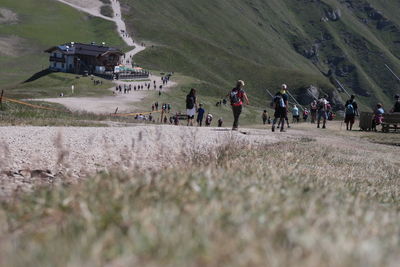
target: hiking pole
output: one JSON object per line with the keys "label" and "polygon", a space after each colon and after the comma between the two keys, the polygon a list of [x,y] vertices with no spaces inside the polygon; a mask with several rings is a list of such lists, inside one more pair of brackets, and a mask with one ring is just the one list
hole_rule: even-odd
{"label": "hiking pole", "polygon": [[385,66],[395,77],[396,77],[399,82],[400,82],[400,79],[394,72],[386,63]]}
{"label": "hiking pole", "polygon": [[338,84],[341,89],[344,90],[345,94],[346,93],[350,98],[351,96],[342,84],[336,79],[335,80]]}

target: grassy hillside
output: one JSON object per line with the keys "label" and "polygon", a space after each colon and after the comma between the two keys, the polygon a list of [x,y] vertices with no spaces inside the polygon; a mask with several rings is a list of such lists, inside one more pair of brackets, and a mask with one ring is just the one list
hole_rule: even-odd
{"label": "grassy hillside", "polygon": [[[347,87],[351,93],[356,93],[361,101],[369,106],[379,101],[389,103],[393,94],[400,90],[400,85],[384,67],[386,63],[400,74],[400,21],[395,11],[400,9],[399,1],[367,0],[342,1],[334,0],[311,1],[289,0],[263,0],[241,1],[206,0],[202,1],[189,0],[185,1],[173,0],[169,1],[153,0],[142,1],[134,0],[122,0],[128,23],[140,40],[154,46],[138,56],[136,60],[149,68],[177,71],[200,79],[208,83],[203,87],[207,94],[219,88],[224,88],[232,86],[233,81],[239,78],[247,80],[249,91],[260,100],[265,97],[263,87],[275,88],[285,81],[300,95],[311,84],[322,87],[323,92],[335,90],[337,79]],[[341,91],[341,98],[348,97]]]}
{"label": "grassy hillside", "polygon": [[[5,9],[15,14],[18,20],[0,22],[0,86],[9,88],[16,84],[26,80],[34,74],[48,67],[48,55],[42,51],[52,46],[72,41],[79,42],[90,42],[94,41],[99,43],[104,41],[109,45],[124,48],[125,45],[115,30],[115,24],[111,22],[89,16],[70,7],[52,0],[43,0],[39,1],[31,0],[14,1],[8,0],[2,0],[0,9]],[[54,86],[54,83],[47,84],[45,80],[41,84],[44,88],[51,90],[50,86]],[[29,90],[29,84],[17,89]]]}

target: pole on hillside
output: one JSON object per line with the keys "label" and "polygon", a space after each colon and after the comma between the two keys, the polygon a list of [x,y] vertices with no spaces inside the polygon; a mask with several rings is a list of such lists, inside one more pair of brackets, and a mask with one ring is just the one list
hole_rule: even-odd
{"label": "pole on hillside", "polygon": [[343,89],[348,96],[351,97],[351,96],[342,84],[336,79],[334,80],[337,82],[341,89]]}
{"label": "pole on hillside", "polygon": [[291,98],[292,96],[292,98],[299,107],[304,111],[304,109],[302,105],[300,104],[299,103],[287,89],[287,93],[288,93]]}
{"label": "pole on hillside", "polygon": [[117,107],[114,113],[114,115],[116,115],[118,111],[119,108]]}
{"label": "pole on hillside", "polygon": [[385,63],[385,66],[396,78],[400,83],[400,79],[390,67],[386,64]]}
{"label": "pole on hillside", "polygon": [[160,123],[163,124],[164,113],[164,109],[162,107],[161,116]]}
{"label": "pole on hillside", "polygon": [[0,109],[3,109],[2,101],[4,92],[4,90],[2,90],[0,96]]}
{"label": "pole on hillside", "polygon": [[274,97],[267,88],[266,90],[267,92],[271,97],[273,100]]}

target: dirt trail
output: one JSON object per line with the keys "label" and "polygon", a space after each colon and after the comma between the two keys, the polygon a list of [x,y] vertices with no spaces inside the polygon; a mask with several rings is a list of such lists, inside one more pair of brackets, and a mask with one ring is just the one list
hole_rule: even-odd
{"label": "dirt trail", "polygon": [[[348,151],[349,155],[368,157],[373,154],[375,160],[396,161],[398,157],[387,158],[398,153],[398,148],[371,143],[356,136],[352,136],[344,131],[340,131],[340,123],[332,123],[326,131],[318,130],[312,125],[304,124],[297,126],[286,133],[272,133],[269,127],[261,129],[245,129],[249,134],[245,135],[237,132],[233,132],[226,128],[213,128],[181,127],[161,125],[140,125],[128,127],[66,127],[0,127],[0,195],[7,195],[18,187],[28,190],[37,184],[47,184],[61,178],[66,174],[76,180],[99,171],[139,169],[147,169],[160,170],[166,167],[178,164],[185,164],[185,159],[193,155],[212,155],[218,151],[217,147],[232,142],[251,144],[266,144],[301,140],[311,146],[333,147]],[[41,170],[35,174],[34,170]],[[49,170],[48,175],[44,171]]]}
{"label": "dirt trail", "polygon": [[[115,96],[103,97],[64,97],[40,99],[41,100],[61,104],[73,111],[85,111],[100,114],[115,112],[116,108],[122,113],[131,112],[135,109],[135,103],[142,101],[148,94],[146,90],[140,91],[136,91],[132,90],[129,94],[116,94]],[[145,47],[140,44],[135,42],[132,36],[127,33],[126,25],[121,15],[121,7],[119,1],[111,0],[111,4],[114,14],[113,18],[103,16],[100,12],[100,9],[103,4],[97,0],[55,0],[68,5],[76,9],[87,13],[93,16],[99,17],[107,20],[112,21],[116,24],[118,33],[127,45],[131,46],[134,48],[125,54],[124,64],[129,64],[133,56],[146,49]],[[151,90],[155,90],[153,85],[156,84],[156,91],[162,83],[160,77],[156,75],[150,75],[148,81],[144,82],[137,82],[133,81],[129,82],[119,81],[115,81],[115,84],[123,86],[125,85],[133,87],[147,83],[151,83]],[[169,90],[177,84],[171,81],[166,85],[163,86],[163,91]],[[114,91],[114,87],[109,89]]]}

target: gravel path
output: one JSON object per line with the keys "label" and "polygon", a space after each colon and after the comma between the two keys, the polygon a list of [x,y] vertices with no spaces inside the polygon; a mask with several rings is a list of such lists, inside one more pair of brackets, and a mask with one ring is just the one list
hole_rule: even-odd
{"label": "gravel path", "polygon": [[282,135],[278,138],[268,131],[260,130],[252,130],[252,135],[245,135],[225,129],[166,126],[159,126],[140,125],[132,127],[114,127],[94,128],[72,127],[67,128],[51,127],[0,127],[0,195],[7,195],[17,188],[28,189],[39,183],[48,183],[65,176],[77,179],[99,171],[108,171],[113,169],[128,170],[133,168],[157,170],[177,164],[185,164],[185,160],[194,156],[209,156],[216,152],[218,146],[233,142],[245,143],[276,142],[283,139]]}
{"label": "gravel path", "polygon": [[221,146],[228,144],[261,144],[303,140],[313,145],[333,147],[346,150],[351,154],[367,157],[373,153],[375,159],[397,162],[399,157],[388,157],[388,155],[399,155],[398,148],[370,143],[368,140],[364,140],[355,132],[350,134],[340,130],[340,122],[329,124],[329,130],[316,129],[315,125],[305,124],[299,125],[285,133],[272,133],[269,126],[265,129],[244,129],[248,134],[233,132],[226,128],[204,128],[162,125],[139,125],[128,127],[31,127],[0,127],[0,197],[9,195],[16,190],[26,191],[38,185],[48,185],[67,178],[74,182],[81,178],[100,171],[121,170],[130,170],[134,169],[145,170],[149,169],[157,171],[167,167],[189,164],[188,159],[215,156]]}

